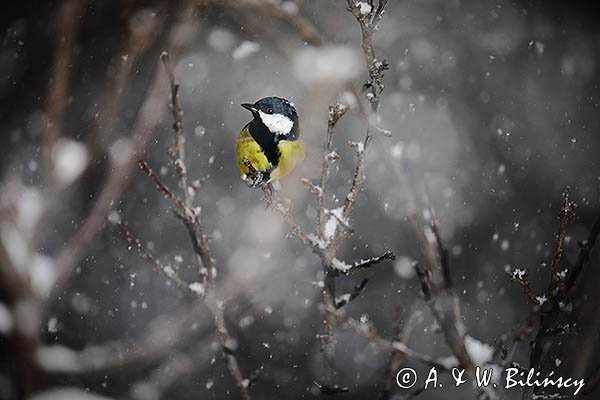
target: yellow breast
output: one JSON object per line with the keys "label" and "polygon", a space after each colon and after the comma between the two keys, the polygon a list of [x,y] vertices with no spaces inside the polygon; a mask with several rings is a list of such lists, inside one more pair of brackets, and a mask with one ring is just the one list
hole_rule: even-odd
{"label": "yellow breast", "polygon": [[263,152],[260,146],[252,137],[246,125],[236,140],[236,156],[241,175],[248,174],[249,172],[248,168],[245,166],[243,161],[244,157],[248,159],[256,170],[264,172],[269,170],[273,167]]}
{"label": "yellow breast", "polygon": [[262,172],[271,171],[269,182],[283,178],[293,170],[297,164],[305,158],[305,149],[304,142],[300,139],[292,141],[282,140],[277,144],[280,154],[278,165],[272,165],[267,158],[258,143],[254,140],[246,126],[239,135],[236,141],[236,157],[240,172],[242,175],[250,173],[248,169],[244,164],[243,159],[248,158],[255,169]]}
{"label": "yellow breast", "polygon": [[281,154],[278,165],[271,173],[271,181],[280,179],[287,175],[294,169],[298,162],[304,160],[305,156],[305,146],[301,138],[293,141],[282,140],[278,143],[278,147]]}

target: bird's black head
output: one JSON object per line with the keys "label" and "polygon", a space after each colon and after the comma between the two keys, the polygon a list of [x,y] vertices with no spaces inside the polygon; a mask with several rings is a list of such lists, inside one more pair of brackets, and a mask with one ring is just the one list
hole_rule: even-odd
{"label": "bird's black head", "polygon": [[242,104],[243,107],[252,112],[254,119],[253,124],[261,124],[260,128],[265,129],[274,136],[275,141],[284,140],[294,140],[298,138],[299,130],[298,116],[295,107],[287,99],[276,97],[266,97],[259,100],[253,104],[247,103]]}

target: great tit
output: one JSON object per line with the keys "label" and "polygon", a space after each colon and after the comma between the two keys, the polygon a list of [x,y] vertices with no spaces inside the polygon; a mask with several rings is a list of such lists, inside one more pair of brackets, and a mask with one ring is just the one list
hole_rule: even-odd
{"label": "great tit", "polygon": [[[250,111],[254,119],[244,126],[236,141],[236,154],[241,176],[250,187],[256,188],[264,184],[268,184],[285,176],[295,168],[296,164],[305,158],[305,149],[304,142],[299,137],[299,125],[297,112],[293,105],[286,99],[275,97],[265,97],[252,104],[246,103],[240,105]],[[248,160],[257,173],[252,173],[243,160]]]}

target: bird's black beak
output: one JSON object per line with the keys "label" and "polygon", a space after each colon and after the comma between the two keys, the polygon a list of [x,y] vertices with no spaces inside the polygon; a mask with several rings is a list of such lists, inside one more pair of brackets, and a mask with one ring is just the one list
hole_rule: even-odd
{"label": "bird's black beak", "polygon": [[258,110],[254,105],[255,104],[247,103],[242,103],[241,106],[246,109],[253,113],[253,114],[257,114]]}

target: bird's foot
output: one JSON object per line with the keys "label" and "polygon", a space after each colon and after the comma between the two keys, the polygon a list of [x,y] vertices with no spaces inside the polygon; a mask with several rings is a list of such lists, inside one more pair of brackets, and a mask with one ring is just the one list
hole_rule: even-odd
{"label": "bird's foot", "polygon": [[262,185],[265,181],[265,176],[262,172],[256,171],[256,172],[252,174],[242,175],[242,178],[247,185],[251,188],[256,188]]}

